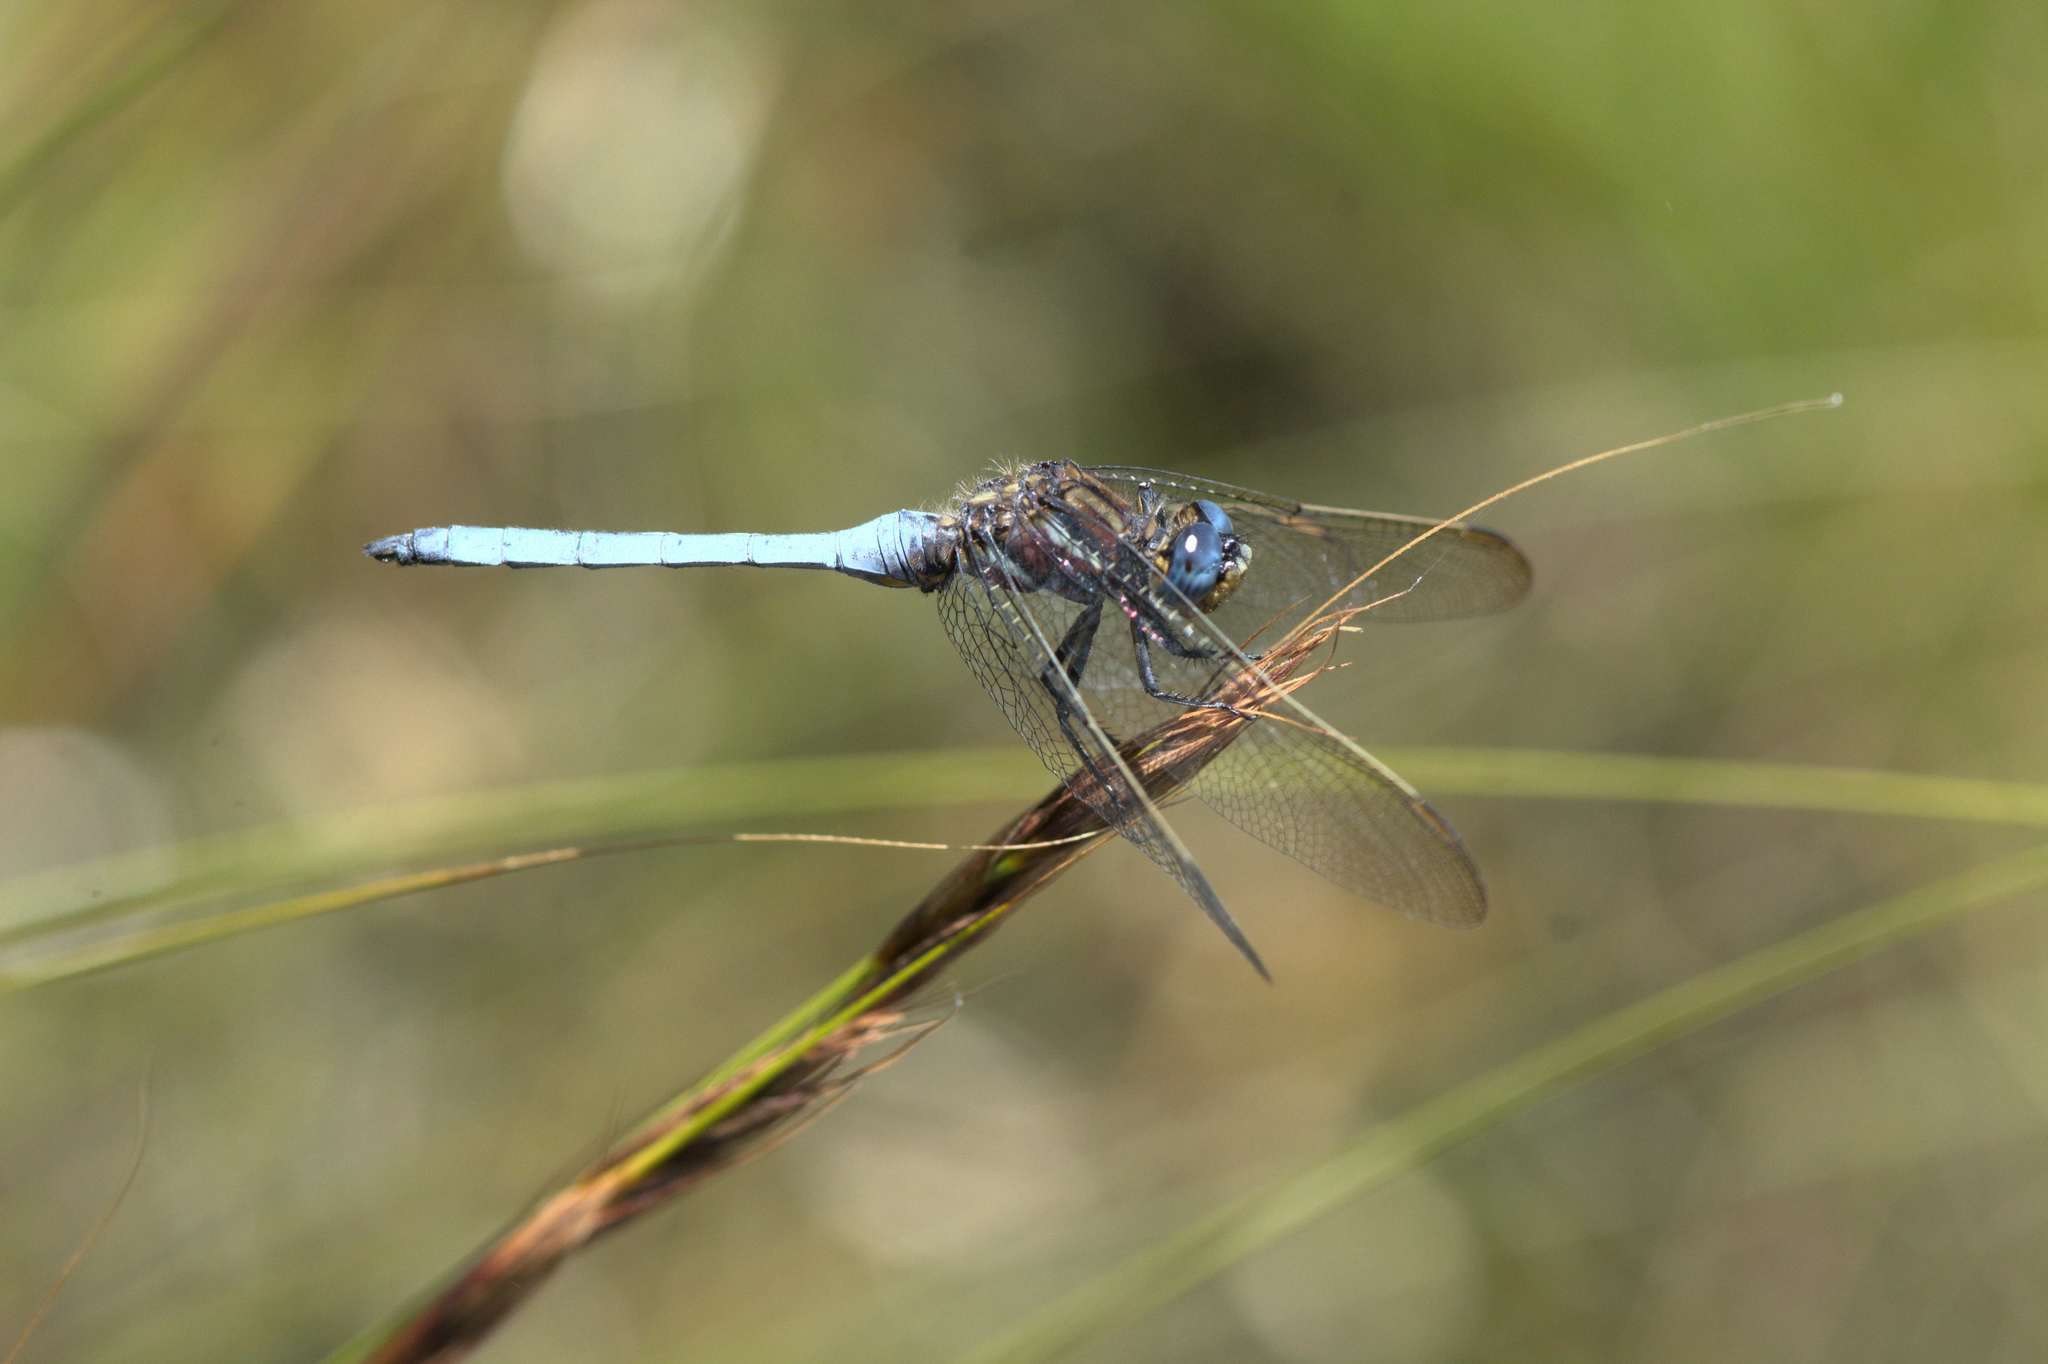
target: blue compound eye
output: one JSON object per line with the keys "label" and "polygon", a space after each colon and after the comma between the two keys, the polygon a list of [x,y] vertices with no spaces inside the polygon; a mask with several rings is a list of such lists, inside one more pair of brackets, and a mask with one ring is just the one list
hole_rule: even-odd
{"label": "blue compound eye", "polygon": [[1191,600],[1200,603],[1215,586],[1222,570],[1223,558],[1220,536],[1216,527],[1206,520],[1197,520],[1177,532],[1168,568],[1168,579],[1172,586]]}
{"label": "blue compound eye", "polygon": [[1229,536],[1233,534],[1233,527],[1230,517],[1217,503],[1206,499],[1198,499],[1193,505],[1199,518],[1215,529],[1219,536]]}

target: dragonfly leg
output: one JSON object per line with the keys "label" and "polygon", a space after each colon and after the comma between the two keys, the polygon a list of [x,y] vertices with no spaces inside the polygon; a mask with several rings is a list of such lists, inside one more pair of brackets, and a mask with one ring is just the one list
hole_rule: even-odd
{"label": "dragonfly leg", "polygon": [[1050,668],[1057,666],[1073,686],[1078,687],[1090,656],[1102,612],[1102,601],[1097,599],[1079,613],[1055,650],[1055,663],[1048,666],[1042,680],[1058,701],[1065,695],[1065,689],[1053,685]]}
{"label": "dragonfly leg", "polygon": [[[1102,602],[1098,599],[1085,608],[1076,618],[1056,648],[1053,661],[1047,664],[1039,677],[1054,701],[1056,719],[1072,750],[1080,759],[1103,799],[1115,789],[1091,756],[1094,745],[1084,742],[1074,723],[1075,704],[1070,695],[1079,685],[1089,659],[1102,612]],[[1068,685],[1062,686],[1055,676],[1055,668],[1063,675]]]}
{"label": "dragonfly leg", "polygon": [[[1118,788],[1110,783],[1104,771],[1092,756],[1094,745],[1086,742],[1075,727],[1073,706],[1063,702],[1056,707],[1056,717],[1072,751],[1079,759],[1093,786],[1093,791],[1076,790],[1086,802],[1106,815],[1114,814],[1112,809],[1104,809],[1106,805],[1113,806]],[[1071,773],[1066,779],[1071,787],[1079,773]]]}
{"label": "dragonfly leg", "polygon": [[[1248,712],[1227,703],[1189,696],[1167,690],[1160,686],[1152,662],[1149,639],[1141,626],[1133,620],[1132,634],[1137,665],[1141,683],[1147,695],[1159,700],[1191,708],[1218,710],[1239,718],[1247,718]],[[1219,657],[1218,653],[1169,642],[1163,646],[1179,656],[1197,659],[1213,659]]]}
{"label": "dragonfly leg", "polygon": [[[1166,633],[1160,633],[1158,646],[1176,657],[1193,657],[1197,659],[1218,659],[1225,656],[1223,649],[1211,649],[1205,645],[1196,645],[1175,639]],[[1263,650],[1258,653],[1234,653],[1228,657],[1239,657],[1249,664],[1254,664],[1267,655]]]}
{"label": "dragonfly leg", "polygon": [[[1264,651],[1252,652],[1234,648],[1224,649],[1182,639],[1176,633],[1172,616],[1134,595],[1124,599],[1127,609],[1135,602],[1137,609],[1133,616],[1133,632],[1139,648],[1144,651],[1153,637],[1169,653],[1178,657],[1202,661],[1215,661],[1230,657],[1253,663],[1263,660]],[[1142,629],[1141,620],[1150,623],[1154,628],[1149,638]]]}

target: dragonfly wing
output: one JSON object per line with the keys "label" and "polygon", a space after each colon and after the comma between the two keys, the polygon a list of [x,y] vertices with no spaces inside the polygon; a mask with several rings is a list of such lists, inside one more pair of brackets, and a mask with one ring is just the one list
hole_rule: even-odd
{"label": "dragonfly wing", "polygon": [[[1402,778],[1287,692],[1273,688],[1256,708],[1266,712],[1194,778],[1193,791],[1231,823],[1345,888],[1403,914],[1453,926],[1473,926],[1485,918],[1486,898],[1478,870],[1453,828]],[[1113,586],[1125,595],[1144,593],[1159,625],[1209,658],[1187,658],[1151,648],[1161,685],[1194,698],[1212,695],[1223,680],[1259,668],[1213,620],[1186,599],[1148,557],[1129,556]]]}
{"label": "dragonfly wing", "polygon": [[[942,623],[964,660],[1024,740],[1068,787],[1117,831],[1173,877],[1241,954],[1265,977],[1264,964],[1124,758],[1085,693],[1053,660],[1087,606],[1044,590],[1024,591],[1006,555],[993,542],[970,535],[962,546],[959,564],[938,597]],[[1079,578],[1100,566],[1076,561],[1068,569]],[[1104,632],[1116,631],[1120,619],[1112,614]],[[1112,634],[1107,642],[1113,660],[1118,647]]]}
{"label": "dragonfly wing", "polygon": [[1453,828],[1406,782],[1355,743],[1318,722],[1290,715],[1257,721],[1194,779],[1194,792],[1233,825],[1359,896],[1407,915],[1454,927],[1475,926],[1486,916],[1486,896],[1478,870]]}
{"label": "dragonfly wing", "polygon": [[[1532,580],[1532,567],[1518,548],[1499,532],[1461,523],[1448,526],[1404,553],[1402,549],[1437,523],[1431,519],[1303,504],[1246,489],[1170,472],[1123,466],[1088,469],[1135,504],[1148,484],[1173,504],[1204,497],[1222,506],[1251,552],[1251,563],[1236,595],[1221,608],[1225,629],[1240,639],[1259,633],[1275,620],[1283,626],[1343,590],[1347,606],[1379,601],[1360,621],[1405,623],[1449,619],[1505,610],[1526,595]],[[1371,577],[1346,589],[1365,573]]]}

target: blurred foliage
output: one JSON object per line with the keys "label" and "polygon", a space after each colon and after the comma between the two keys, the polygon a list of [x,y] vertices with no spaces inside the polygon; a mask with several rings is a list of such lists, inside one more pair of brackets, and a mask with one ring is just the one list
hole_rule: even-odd
{"label": "blurred foliage", "polygon": [[[174,842],[495,788],[677,766],[918,749],[974,762],[1008,735],[915,596],[775,575],[400,574],[355,554],[368,537],[441,521],[760,530],[836,526],[938,498],[997,459],[1061,456],[1172,467],[1330,503],[1445,512],[1555,461],[1727,412],[1841,389],[1849,406],[1600,469],[1498,509],[1539,565],[1537,599],[1500,621],[1372,632],[1313,704],[1375,744],[1442,742],[1836,764],[2027,781],[2048,771],[2048,385],[2047,13],[2037,4],[1538,6],[921,4],[104,4],[0,7],[0,873],[41,886],[106,854],[175,879]],[[1843,912],[2026,846],[2026,832],[1849,815],[1460,797],[1445,802],[1489,873],[1496,917],[1476,936],[1366,914],[1306,873],[1193,814],[1182,827],[1280,978],[1262,989],[1142,857],[1093,857],[971,963],[963,1015],[797,1142],[572,1264],[490,1357],[921,1358],[956,1354],[1170,1227],[1572,1027]],[[344,914],[0,1000],[0,1324],[20,1322],[122,1177],[145,1076],[155,1115],[140,1181],[30,1355],[113,1360],[314,1356],[416,1290],[609,1134],[833,975],[945,869],[938,855],[742,846],[606,859]],[[1511,1120],[1094,1347],[1100,1359],[2039,1358],[2048,1332],[2033,1290],[2048,1259],[2048,937],[2036,897],[1866,962]],[[1026,776],[1008,800],[938,804],[917,791],[787,826],[970,842],[1040,792]]]}

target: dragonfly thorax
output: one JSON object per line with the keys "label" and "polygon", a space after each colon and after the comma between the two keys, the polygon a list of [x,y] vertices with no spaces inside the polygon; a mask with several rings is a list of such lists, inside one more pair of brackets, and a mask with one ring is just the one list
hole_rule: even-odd
{"label": "dragonfly thorax", "polygon": [[1085,604],[1104,591],[1110,578],[1149,594],[1140,584],[1148,576],[1206,614],[1218,608],[1237,588],[1250,559],[1250,546],[1236,534],[1231,518],[1216,502],[1202,498],[1179,504],[1168,504],[1150,484],[1140,484],[1137,497],[1125,496],[1070,461],[1036,463],[991,479],[965,493],[953,512],[938,522],[941,536],[977,546],[966,558],[981,565],[979,573],[1025,592],[1046,592]]}
{"label": "dragonfly thorax", "polygon": [[1103,592],[1102,570],[1144,546],[1138,512],[1068,461],[1032,464],[990,480],[969,491],[942,525],[968,550],[964,561],[990,583],[1028,592],[1042,592],[1085,603]]}

